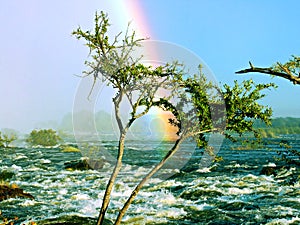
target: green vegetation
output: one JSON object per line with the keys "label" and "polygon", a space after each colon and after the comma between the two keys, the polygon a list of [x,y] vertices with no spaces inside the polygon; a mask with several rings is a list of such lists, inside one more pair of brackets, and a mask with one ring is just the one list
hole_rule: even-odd
{"label": "green vegetation", "polygon": [[42,146],[49,147],[57,145],[61,140],[61,139],[58,135],[55,130],[49,129],[44,129],[40,130],[34,130],[30,133],[28,139],[27,137],[26,142],[30,144],[32,146]]}
{"label": "green vegetation", "polygon": [[72,146],[64,145],[59,147],[61,147],[62,148],[62,152],[80,152],[80,149],[77,148]]}
{"label": "green vegetation", "polygon": [[271,120],[272,125],[271,126],[267,126],[263,123],[259,121],[255,122],[254,126],[259,129],[259,131],[262,137],[279,137],[280,135],[295,134],[300,134],[300,118],[295,118],[289,117],[281,118],[283,117],[279,118],[275,118]]}
{"label": "green vegetation", "polygon": [[[169,122],[177,131],[174,145],[161,160],[137,185],[116,218],[115,224],[120,224],[125,213],[142,187],[165,163],[171,157],[175,154],[184,140],[189,139],[194,139],[200,147],[204,148],[213,155],[213,147],[209,146],[205,134],[212,133],[220,133],[235,141],[237,136],[242,136],[244,132],[253,133],[255,137],[260,136],[254,126],[254,121],[258,119],[268,124],[273,111],[257,102],[265,96],[260,92],[275,86],[274,84],[256,84],[251,80],[245,81],[240,84],[236,81],[233,87],[225,85],[222,90],[206,78],[201,69],[200,64],[198,74],[188,74],[183,65],[175,61],[155,67],[142,64],[140,60],[142,56],[136,59],[131,57],[135,47],[141,46],[144,39],[137,39],[134,32],[131,35],[128,29],[120,41],[122,32],[112,38],[108,37],[109,21],[107,15],[101,12],[99,16],[96,12],[94,30],[83,31],[80,27],[72,33],[78,39],[83,39],[89,49],[90,57],[85,63],[89,70],[83,72],[85,77],[92,76],[94,83],[87,95],[89,98],[98,79],[115,89],[116,93],[113,99],[116,123],[120,133],[117,162],[107,185],[99,215],[97,225],[102,224],[109,205],[111,193],[118,174],[121,169],[126,137],[129,129],[135,121],[148,113],[151,108],[155,107],[170,113]],[[123,121],[120,114],[120,106],[124,100],[130,103],[129,121]],[[156,98],[157,93],[159,89],[167,89],[171,96]],[[173,96],[179,98],[176,104],[170,102]]]}
{"label": "green vegetation", "polygon": [[2,134],[0,131],[0,147],[8,148],[11,143],[12,142],[16,140],[17,138],[18,137],[14,134],[9,134],[11,135],[6,134]]}

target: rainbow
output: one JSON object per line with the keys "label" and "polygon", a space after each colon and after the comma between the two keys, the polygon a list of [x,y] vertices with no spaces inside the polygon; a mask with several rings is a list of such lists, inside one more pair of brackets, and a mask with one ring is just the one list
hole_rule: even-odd
{"label": "rainbow", "polygon": [[147,19],[144,13],[145,12],[144,8],[139,0],[134,0],[126,1],[120,0],[122,1],[118,1],[118,6],[114,5],[114,9],[119,9],[115,11],[119,15],[115,15],[119,18],[119,24],[121,24],[126,27],[129,21],[131,24],[131,28],[135,30],[139,38],[140,37],[146,38],[151,38],[152,33]]}
{"label": "rainbow", "polygon": [[[141,2],[142,1],[136,0],[132,0],[128,1],[119,1],[118,8],[124,10],[118,15],[122,15],[119,22],[123,24],[126,20],[126,27],[129,21],[131,28],[135,31],[138,38],[147,38],[151,39],[154,35],[152,31],[150,26],[149,21],[146,16],[144,7]],[[162,133],[163,135],[162,139],[164,140],[171,141],[176,140],[178,137],[176,133],[178,129],[168,123],[170,117],[171,119],[173,116],[171,113],[162,111],[158,108],[153,108],[149,114],[148,119],[150,124],[153,123],[152,129],[154,129],[152,132]],[[159,49],[147,48],[146,50],[152,61],[155,62],[155,60],[159,61],[160,58]],[[166,93],[159,93],[159,95],[163,95]]]}

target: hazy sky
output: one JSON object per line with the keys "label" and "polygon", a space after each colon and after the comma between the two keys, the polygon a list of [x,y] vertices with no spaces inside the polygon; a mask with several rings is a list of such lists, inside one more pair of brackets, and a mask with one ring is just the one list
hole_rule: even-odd
{"label": "hazy sky", "polygon": [[0,117],[0,128],[13,128],[27,130],[34,128],[35,124],[41,121],[54,120],[60,120],[64,114],[72,111],[73,101],[80,79],[73,74],[79,75],[84,68],[84,61],[87,57],[88,52],[81,42],[71,36],[71,32],[80,25],[85,29],[92,28],[95,10],[103,10],[108,13],[115,30],[124,30],[126,23],[131,19],[134,23],[134,27],[152,39],[172,42],[184,46],[199,55],[208,65],[214,73],[218,81],[222,83],[232,83],[234,79],[241,80],[251,78],[258,82],[266,82],[271,80],[280,86],[276,91],[271,91],[263,102],[273,107],[275,116],[293,116],[300,117],[300,104],[297,96],[300,91],[300,86],[295,86],[287,81],[280,78],[271,78],[265,75],[234,75],[235,71],[247,67],[250,59],[255,66],[269,66],[278,61],[284,62],[289,59],[292,54],[296,55],[300,53],[300,39],[299,18],[300,0],[290,0],[253,0],[249,1],[235,0],[184,0],[147,0],[136,1],[132,0],[115,1],[93,0],[86,1],[64,0],[29,0],[23,1],[11,0],[0,2],[0,24],[1,28],[0,45],[0,96],[1,100]]}

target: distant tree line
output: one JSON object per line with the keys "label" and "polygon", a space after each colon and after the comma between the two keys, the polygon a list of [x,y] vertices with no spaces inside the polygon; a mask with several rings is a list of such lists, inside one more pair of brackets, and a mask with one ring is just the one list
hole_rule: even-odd
{"label": "distant tree line", "polygon": [[272,119],[272,125],[270,126],[265,126],[267,125],[258,120],[256,121],[255,122],[254,126],[259,129],[260,133],[262,137],[276,137],[280,135],[291,134],[300,134],[300,118],[286,117],[278,117],[280,118],[276,118]]}

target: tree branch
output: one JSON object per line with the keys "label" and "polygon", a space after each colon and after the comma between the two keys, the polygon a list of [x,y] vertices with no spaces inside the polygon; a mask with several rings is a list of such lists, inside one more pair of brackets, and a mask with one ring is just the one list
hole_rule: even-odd
{"label": "tree branch", "polygon": [[278,72],[271,68],[268,68],[254,67],[251,62],[249,62],[250,66],[250,68],[241,70],[234,73],[239,74],[241,74],[255,72],[267,74],[275,76],[281,77],[290,81],[294,84],[300,84],[300,77],[293,74],[292,73],[289,69],[280,64],[278,64],[283,71],[286,71],[284,72]]}

